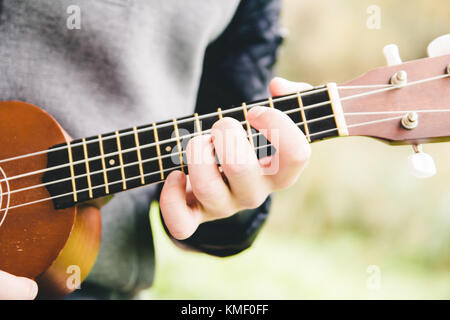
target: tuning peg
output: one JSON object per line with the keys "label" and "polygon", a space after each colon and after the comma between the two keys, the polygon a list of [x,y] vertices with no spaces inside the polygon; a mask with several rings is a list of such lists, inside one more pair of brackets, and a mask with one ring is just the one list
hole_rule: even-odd
{"label": "tuning peg", "polygon": [[412,175],[418,178],[427,178],[431,177],[435,175],[437,171],[434,160],[430,155],[423,152],[421,145],[413,145],[414,153],[408,157],[408,166],[410,171]]}
{"label": "tuning peg", "polygon": [[386,45],[383,49],[383,53],[385,57],[388,66],[397,65],[402,64],[402,62],[399,52],[398,46],[395,44],[388,44],[390,45]]}
{"label": "tuning peg", "polygon": [[450,54],[450,34],[446,34],[435,39],[428,45],[427,50],[428,56],[431,57],[442,56],[440,55]]}

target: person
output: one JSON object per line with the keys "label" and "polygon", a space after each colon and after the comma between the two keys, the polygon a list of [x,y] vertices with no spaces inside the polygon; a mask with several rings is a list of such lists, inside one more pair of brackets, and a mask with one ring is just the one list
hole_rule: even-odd
{"label": "person", "polygon": [[[279,78],[271,79],[278,48],[282,41],[279,24],[280,0],[194,0],[182,2],[171,0],[94,0],[61,1],[44,0],[4,1],[1,10],[0,35],[0,84],[1,100],[24,100],[46,109],[75,139],[137,125],[150,123],[187,115],[196,112],[200,114],[214,112],[218,106],[230,106],[237,103],[285,94],[309,88],[307,84],[290,82]],[[278,110],[264,107],[254,107],[248,111],[248,119],[253,128],[278,130],[277,159],[280,169],[273,175],[261,174],[268,161],[257,159],[242,127],[237,121],[226,117],[216,122],[210,135],[204,135],[190,139],[187,149],[193,152],[207,149],[206,160],[214,159],[213,148],[219,158],[234,157],[246,161],[234,163],[222,163],[224,178],[214,161],[196,163],[188,158],[189,178],[180,171],[171,172],[162,187],[150,186],[118,194],[102,209],[102,242],[97,262],[85,282],[67,298],[100,299],[133,298],[152,284],[154,273],[154,248],[148,213],[150,201],[159,198],[163,225],[175,242],[182,247],[221,257],[237,254],[250,247],[267,217],[270,206],[270,194],[275,190],[287,187],[295,182],[308,160],[311,152],[305,137],[291,119]],[[0,271],[0,299],[33,299],[38,291],[36,282]],[[213,139],[220,134],[233,135],[234,139]]]}

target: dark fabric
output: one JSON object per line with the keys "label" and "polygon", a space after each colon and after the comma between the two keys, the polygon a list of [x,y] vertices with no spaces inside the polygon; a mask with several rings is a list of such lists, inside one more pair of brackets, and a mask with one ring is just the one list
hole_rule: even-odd
{"label": "dark fabric", "polygon": [[[201,224],[197,230],[190,238],[181,241],[173,239],[173,241],[177,242],[193,250],[220,257],[225,257],[237,254],[250,247],[261,229],[269,213],[271,201],[271,197],[268,197],[262,205],[255,209],[242,211],[228,218],[208,222]],[[165,230],[168,233],[167,227],[164,225]]]}
{"label": "dark fabric", "polygon": [[72,293],[64,298],[64,300],[126,300],[139,299],[138,295],[135,291],[131,292],[123,293],[119,291],[114,291],[95,284],[90,283],[87,281],[82,283],[80,289],[76,290]]}
{"label": "dark fabric", "polygon": [[[265,98],[270,94],[268,90],[274,64],[276,60],[277,50],[282,40],[280,33],[279,19],[281,0],[245,0],[240,3],[234,18],[221,36],[208,46],[206,51],[203,72],[199,92],[196,111],[200,114],[215,112],[218,106],[230,106],[250,101]],[[268,215],[271,201],[269,197],[261,206],[253,210],[246,210],[228,218],[205,223],[200,226],[193,236],[181,242],[193,249],[217,256],[227,256],[236,254],[250,247],[264,223]]]}
{"label": "dark fabric", "polygon": [[277,50],[282,41],[280,33],[279,19],[281,0],[243,0],[239,6],[235,15],[230,24],[221,36],[209,45],[205,54],[204,67],[200,85],[196,110],[200,114],[214,112],[218,106],[225,107],[250,101],[265,98],[269,95],[268,85],[271,78],[274,64],[276,60]]}

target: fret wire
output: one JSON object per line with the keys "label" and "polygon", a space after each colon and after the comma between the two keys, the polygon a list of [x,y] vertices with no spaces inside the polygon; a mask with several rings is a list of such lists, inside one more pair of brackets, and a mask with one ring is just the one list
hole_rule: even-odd
{"label": "fret wire", "polygon": [[[314,133],[313,135],[317,135],[322,134],[326,132],[336,131],[337,128],[334,128],[330,129],[319,132]],[[70,143],[66,145],[68,145],[68,149],[69,148],[71,147]],[[75,164],[73,162],[73,160],[72,158],[71,165]],[[381,121],[385,121],[388,119],[384,119]],[[76,190],[73,191],[76,193]],[[331,107],[333,107],[332,104]],[[330,102],[332,102],[331,100]]]}
{"label": "fret wire", "polygon": [[[56,196],[52,196],[45,198],[40,199],[26,203],[20,204],[9,208],[9,209],[13,209],[42,202],[67,196],[71,195],[74,192],[68,192],[70,193],[61,194]],[[270,142],[269,144],[263,146],[259,146],[255,149],[259,149],[265,147],[271,146]],[[148,176],[153,175],[158,173],[156,172],[149,172],[151,173],[146,173],[145,176]],[[175,170],[181,167],[173,167],[175,168],[171,168],[164,170],[166,171],[171,170]],[[131,180],[136,179],[139,177],[131,177],[126,180]],[[96,189],[104,186],[102,185],[98,185],[100,186],[95,186],[94,189]],[[115,184],[120,182],[121,181],[116,181],[110,184]],[[83,192],[87,190],[83,189],[79,192]],[[0,212],[6,210],[4,209],[0,209]]]}
{"label": "fret wire", "polygon": [[[327,101],[313,104],[303,108],[306,110],[314,108],[321,106],[325,106],[331,102]],[[44,172],[51,169],[55,169],[62,168],[68,165],[59,165],[52,167],[37,171],[36,173]],[[274,99],[274,101],[283,101],[290,97],[295,97],[295,95],[284,96],[281,100],[280,98]],[[212,113],[211,114],[194,117],[198,119],[206,117],[212,117]],[[8,178],[13,179],[19,178],[23,176],[30,175],[28,174],[22,174],[24,175],[19,175]],[[242,109],[242,106],[234,108],[225,110],[225,111],[236,110]],[[183,119],[178,122],[183,123],[187,121],[193,121],[190,119]],[[161,124],[157,126],[154,124],[155,127],[166,127],[166,124]],[[284,113],[288,114],[295,111],[295,109],[289,110]],[[136,148],[130,148],[125,151],[131,151],[136,150]],[[325,91],[326,89],[326,88],[319,90],[313,93]],[[93,157],[92,160],[97,159],[102,157]],[[116,151],[110,154],[113,155],[118,153]],[[143,132],[147,130],[144,129],[138,129]],[[170,139],[164,142],[173,141],[173,139]],[[153,144],[148,144],[147,147],[155,145]],[[260,105],[260,103],[254,103],[254,105]],[[104,139],[100,138],[101,139],[96,141],[101,141]],[[125,133],[120,133],[119,136],[124,134]],[[300,96],[304,96],[303,92]],[[95,140],[91,140],[93,141],[88,142],[95,142]],[[112,137],[108,136],[108,138],[109,139]],[[312,94],[309,91],[308,94]],[[80,163],[78,162],[72,164]],[[104,180],[107,182],[107,179]],[[66,148],[68,148],[66,144]],[[101,135],[98,136],[101,137]]]}
{"label": "fret wire", "polygon": [[88,152],[87,148],[86,139],[84,138],[82,139],[84,155],[86,162],[85,160],[85,165],[86,169],[88,186],[89,192],[89,196],[91,199],[93,198],[92,185],[90,171]]}
{"label": "fret wire", "polygon": [[160,146],[157,129],[155,123],[153,123],[153,129],[155,141],[157,154],[160,171],[161,180],[163,180],[165,179],[164,175],[164,171],[162,163]]}
{"label": "fret wire", "polygon": [[[34,172],[32,174],[44,172],[50,170],[54,170],[66,167],[67,163],[62,165],[59,165]],[[304,107],[304,110],[309,109],[315,107],[324,106],[330,102],[326,101]],[[105,157],[103,150],[101,150],[101,156],[95,156],[90,159],[91,160],[101,159],[104,166],[105,167],[103,158]],[[103,140],[105,140],[100,133],[98,140],[94,140],[99,142],[100,148],[103,149]],[[20,178],[30,174],[23,174],[15,176],[9,178],[9,180]],[[318,119],[307,120],[308,123],[312,123],[329,117],[329,116]],[[151,147],[157,145],[157,143],[146,144],[141,146],[142,148],[147,147]],[[296,108],[284,112],[285,114],[289,114],[294,112],[298,109]],[[123,151],[130,152],[136,150],[136,148],[129,148]],[[185,138],[195,136],[195,133],[190,135],[182,136]],[[168,139],[163,142],[170,142],[175,140],[173,139]],[[117,155],[117,152],[113,152],[108,155]],[[81,163],[84,161],[79,161],[72,163],[75,164]],[[200,127],[200,122],[196,121],[198,127]],[[105,176],[105,182],[108,182],[107,176]],[[109,193],[108,187],[106,187],[106,193]],[[196,114],[194,114],[194,118],[200,119],[200,117],[195,117]],[[138,131],[144,132],[144,130],[140,129]],[[157,127],[155,123],[152,126]],[[110,139],[110,136],[106,137]],[[64,148],[68,150],[68,147]],[[183,121],[181,119],[180,123]],[[243,123],[240,124],[245,124],[245,122]]]}
{"label": "fret wire", "polygon": [[70,165],[70,171],[72,180],[73,196],[74,202],[77,202],[77,192],[76,187],[74,170],[73,165],[73,161],[72,150],[70,141],[68,141],[67,144],[69,161]]}
{"label": "fret wire", "polygon": [[268,99],[269,107],[274,109],[275,108],[274,105],[272,97],[268,97]]}
{"label": "fret wire", "polygon": [[181,145],[180,140],[179,132],[176,118],[173,119],[173,124],[175,132],[176,138],[176,142],[178,149],[180,153],[179,154],[180,164],[182,172],[184,173],[184,168],[182,151],[183,150]]}
{"label": "fret wire", "polygon": [[144,172],[143,171],[142,160],[141,151],[138,134],[137,129],[136,127],[133,127],[135,142],[137,149],[137,154],[139,166],[140,176],[141,174],[141,184],[145,184]]}
{"label": "fret wire", "polygon": [[[43,150],[36,152],[31,153],[0,160],[0,163],[37,155],[45,153],[53,152],[66,149],[67,147],[66,145],[62,145],[58,147],[51,150]],[[325,86],[314,87],[314,90],[309,91],[300,93],[302,96],[306,96],[328,90]],[[275,98],[274,101],[284,101],[292,98],[296,95],[291,94],[284,96]],[[236,107],[224,110],[224,113],[229,113],[241,110],[241,106]],[[211,113],[198,116],[200,120],[201,119],[214,116],[217,113]],[[192,118],[187,118],[179,121],[180,124],[192,121]],[[156,126],[159,128],[167,127],[169,125],[167,123],[163,123]],[[138,130],[138,133],[144,132],[148,129],[142,128]],[[261,102],[257,103],[254,103],[248,106],[256,106],[261,104]],[[119,134],[119,136],[124,136],[130,133],[124,132]],[[349,96],[341,99],[343,101],[353,97],[354,96]],[[100,141],[95,139],[88,142],[89,143],[94,143]],[[418,81],[407,84],[410,85],[420,83],[422,83]],[[111,135],[103,139],[108,140],[113,138]],[[427,80],[429,81],[437,79],[438,77],[434,77]],[[80,146],[82,143],[76,143],[72,146]],[[315,106],[307,106],[310,107],[318,107],[319,105]],[[355,96],[358,97],[363,94],[359,94]],[[445,75],[444,77],[450,76],[449,75]],[[371,92],[376,94],[378,92]]]}
{"label": "fret wire", "polygon": [[[324,106],[329,105],[330,101],[326,101],[318,103],[304,107],[304,110],[308,110],[310,109]],[[39,173],[44,172],[50,169],[57,169],[62,168],[68,166],[65,164],[49,168],[38,170],[34,173]],[[20,174],[22,175],[17,175],[9,178],[9,180],[20,178],[26,176],[26,174]],[[200,116],[197,117],[200,119],[207,117],[213,117],[214,113],[206,115]],[[286,114],[290,114],[297,110],[297,108],[283,112]],[[132,148],[128,148],[123,151],[127,152],[136,151],[135,147]],[[166,143],[174,141],[176,140],[172,138],[162,141]],[[154,143],[150,143],[142,146],[143,147],[150,147],[155,145]],[[100,159],[100,156],[93,156],[90,160]],[[109,153],[110,156],[117,155],[118,151]],[[165,123],[155,127],[163,128],[166,127]],[[73,164],[78,164],[84,162],[83,161],[77,161]],[[179,123],[186,123],[185,119],[179,121]],[[139,129],[138,132],[145,132],[145,129]],[[110,136],[104,138],[104,140],[108,140],[112,137]],[[228,111],[233,109],[225,109],[224,112]],[[119,136],[123,136],[124,134],[120,132]],[[93,140],[88,142],[90,143],[98,140]],[[242,107],[239,107],[239,110],[242,110]],[[254,105],[260,105],[259,103]],[[307,121],[311,123],[311,120]],[[184,139],[187,136],[183,136]],[[65,146],[64,149],[68,149]],[[73,144],[76,145],[81,145],[79,144]],[[56,149],[59,150],[64,150],[62,149]]]}
{"label": "fret wire", "polygon": [[[51,181],[47,183],[40,184],[11,191],[10,194],[32,189],[38,187],[54,184],[69,180],[72,178],[70,176],[69,178],[65,178],[54,181]],[[333,115],[330,115],[314,119],[307,122],[315,122],[324,120],[333,117]],[[160,159],[158,157],[154,157],[147,159],[143,160],[143,163],[146,163]],[[320,132],[310,135],[313,136],[327,132],[330,132],[336,130],[334,127],[333,129],[327,130],[323,132]],[[124,168],[132,165],[136,165],[136,162],[124,164]],[[76,175],[76,178],[80,178],[86,176],[86,174]],[[267,147],[271,145],[269,144],[263,146],[259,146],[254,149],[259,149],[263,147]],[[97,174],[103,170],[93,171],[92,174]],[[252,137],[258,136],[262,133],[256,132]],[[164,158],[172,156],[171,154],[162,156],[160,158]],[[303,125],[303,122],[294,123],[298,126]],[[113,170],[115,168],[107,168],[106,171]],[[172,167],[168,169],[164,170],[165,171],[173,169]],[[98,187],[97,185],[92,189],[97,189]],[[145,177],[149,174],[144,174]],[[245,124],[242,121],[241,124]],[[108,186],[104,185],[106,189],[106,187]],[[208,132],[209,130],[204,131]],[[160,179],[163,180],[165,179]]]}
{"label": "fret wire", "polygon": [[202,133],[201,127],[199,119],[198,113],[194,113],[195,124],[197,133],[197,135],[201,135]]}
{"label": "fret wire", "polygon": [[249,140],[252,147],[254,150],[254,144],[251,132],[251,128],[249,123],[247,119],[247,108],[246,103],[242,103],[243,112],[246,125],[248,136],[250,137]]}
{"label": "fret wire", "polygon": [[117,144],[119,159],[121,173],[123,181],[123,190],[126,190],[127,188],[126,180],[125,175],[124,169],[123,162],[122,152],[120,139],[118,131],[115,131]]}
{"label": "fret wire", "polygon": [[219,119],[223,119],[222,110],[220,107],[218,109],[217,107],[218,117]]}
{"label": "fret wire", "polygon": [[109,194],[109,187],[108,183],[107,172],[106,168],[104,151],[103,144],[102,136],[100,133],[98,136],[100,153],[101,155],[101,159],[103,171],[103,175],[105,183],[105,193],[108,194]]}
{"label": "fret wire", "polygon": [[307,123],[307,121],[301,96],[299,92],[297,92],[297,98],[300,111],[302,119],[301,119],[304,124],[305,134],[308,141],[309,142],[311,142],[310,135]]}

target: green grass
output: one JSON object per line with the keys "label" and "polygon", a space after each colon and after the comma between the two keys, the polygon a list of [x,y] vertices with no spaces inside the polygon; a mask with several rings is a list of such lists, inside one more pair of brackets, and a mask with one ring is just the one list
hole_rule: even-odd
{"label": "green grass", "polygon": [[[158,215],[153,213],[152,224],[155,235],[156,249],[156,279],[153,287],[147,291],[146,297],[152,299],[432,299],[450,299],[449,285],[450,281],[450,271],[444,270],[431,272],[427,267],[412,263],[406,259],[395,256],[383,256],[381,260],[367,253],[367,249],[357,236],[347,233],[321,240],[313,240],[294,235],[271,235],[266,228],[252,248],[238,255],[228,258],[217,258],[198,253],[186,252],[174,246],[162,229]],[[368,265],[380,263],[381,276],[380,288],[376,290],[368,288],[366,284],[371,274],[367,272]]]}

